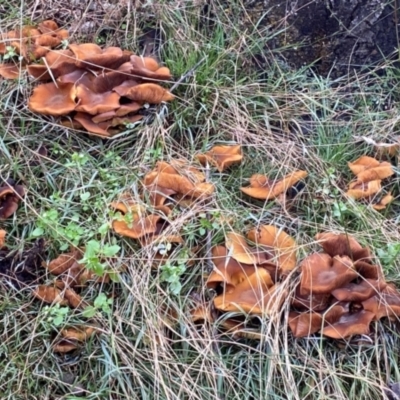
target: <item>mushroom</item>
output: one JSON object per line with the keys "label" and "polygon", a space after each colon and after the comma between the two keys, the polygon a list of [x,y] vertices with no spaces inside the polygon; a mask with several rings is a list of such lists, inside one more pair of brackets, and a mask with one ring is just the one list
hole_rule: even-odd
{"label": "mushroom", "polygon": [[357,261],[357,260],[368,261],[371,259],[371,254],[369,248],[363,248],[351,235],[345,234],[337,234],[330,232],[323,233],[316,234],[316,239],[322,247],[324,251],[332,257],[337,256],[346,256],[351,258],[352,260]]}
{"label": "mushroom", "polygon": [[296,251],[296,244],[295,240],[282,230],[272,225],[260,225],[258,229],[254,228],[248,232],[247,236],[249,240],[255,243],[257,247],[266,251],[271,256],[268,262],[276,263],[280,271],[285,274],[291,271],[295,268],[297,262]]}
{"label": "mushroom", "polygon": [[76,98],[76,89],[73,83],[65,84],[61,87],[56,86],[56,84],[52,82],[44,84],[38,86],[34,89],[33,94],[29,99],[28,106],[31,111],[41,113],[41,114],[57,116],[66,115],[75,110],[76,106],[75,100]]}
{"label": "mushroom", "polygon": [[353,335],[361,335],[369,333],[369,328],[370,324],[374,317],[374,313],[362,310],[356,313],[347,313],[342,315],[338,320],[338,321],[324,327],[321,332],[324,335],[334,339],[343,339]]}
{"label": "mushroom", "polygon": [[[214,269],[209,276],[206,283],[207,287],[216,289],[220,284],[224,289],[226,293],[232,291],[239,284],[245,280],[250,276],[257,273],[257,269],[263,267],[257,267],[253,265],[248,265],[240,263],[233,258],[229,256],[227,249],[223,246],[215,246],[212,250]],[[268,270],[267,270],[269,277],[265,275],[266,282],[269,286],[273,286],[274,282]]]}
{"label": "mushroom", "polygon": [[362,302],[368,299],[372,296],[381,292],[386,286],[386,282],[375,280],[367,279],[359,283],[349,283],[343,286],[332,291],[332,295],[339,301],[352,302]]}
{"label": "mushroom", "polygon": [[235,286],[235,288],[214,298],[214,305],[216,309],[227,312],[242,312],[255,315],[261,315],[266,314],[270,315],[280,310],[285,298],[285,291],[282,285],[276,284],[271,286],[272,281],[268,271],[262,268],[257,268],[254,273]]}
{"label": "mushroom", "polygon": [[221,145],[219,146],[215,146],[205,153],[197,155],[197,158],[202,165],[204,166],[208,163],[212,165],[215,165],[219,172],[222,172],[229,167],[234,164],[240,164],[243,158],[243,156],[240,145],[231,146]]}
{"label": "mushroom", "polygon": [[285,192],[294,185],[301,180],[305,178],[309,174],[305,171],[295,171],[278,180],[270,180],[267,176],[259,174],[253,175],[250,179],[250,187],[242,187],[241,191],[251,197],[258,199],[265,200],[269,200],[277,198],[281,194]]}
{"label": "mushroom", "polygon": [[302,271],[301,275],[300,292],[302,295],[313,294],[329,294],[334,290],[350,282],[358,277],[358,273],[355,269],[354,265],[350,258],[346,256],[336,256],[332,258],[330,255],[323,253],[314,253],[303,260],[300,266]]}
{"label": "mushroom", "polygon": [[5,219],[9,217],[15,213],[18,208],[18,204],[25,194],[25,190],[23,186],[15,184],[13,180],[10,179],[6,181],[7,186],[0,186],[0,220]]}

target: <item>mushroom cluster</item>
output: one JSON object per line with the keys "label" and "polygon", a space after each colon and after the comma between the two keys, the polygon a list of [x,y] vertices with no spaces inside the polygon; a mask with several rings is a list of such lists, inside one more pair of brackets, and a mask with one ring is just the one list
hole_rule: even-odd
{"label": "mushroom cluster", "polygon": [[289,325],[295,337],[304,337],[320,331],[325,336],[337,339],[345,338],[353,335],[368,334],[371,322],[384,317],[392,318],[400,315],[400,294],[393,285],[386,283],[381,268],[372,262],[372,256],[368,248],[363,248],[353,237],[343,234],[337,235],[327,232],[315,236],[325,251],[321,253],[314,253],[305,258],[300,264],[301,278],[291,303],[291,311],[289,315]]}
{"label": "mushroom cluster", "polygon": [[294,291],[290,292],[291,281],[282,279],[297,267],[295,241],[288,235],[274,226],[262,226],[250,231],[246,237],[256,245],[251,247],[242,235],[232,232],[227,235],[225,246],[217,246],[212,249],[214,268],[207,280],[206,286],[217,291],[211,305],[202,303],[192,310],[191,317],[193,321],[205,321],[213,323],[219,319],[222,329],[238,336],[250,338],[258,338],[262,336],[257,330],[249,328],[242,320],[223,317],[231,312],[244,316],[268,315],[270,317],[278,316],[285,301],[289,300],[290,306],[288,324],[295,338],[305,337],[318,332],[327,337],[341,339],[354,335],[368,334],[371,322],[386,317],[393,319],[400,317],[400,293],[393,285],[386,282],[380,267],[372,263],[372,256],[368,248],[364,248],[353,238],[344,234],[337,235],[329,232],[318,234],[316,238],[323,248],[324,252],[311,254],[300,262],[300,279]]}
{"label": "mushroom cluster", "polygon": [[25,190],[24,186],[16,184],[14,180],[8,178],[0,189],[0,220],[8,218],[15,213],[18,208],[19,202],[23,198],[25,194]]}
{"label": "mushroom cluster", "polygon": [[[27,65],[43,57],[53,49],[61,45],[63,41],[68,39],[69,35],[67,30],[59,28],[57,24],[51,20],[47,20],[38,24],[37,27],[27,25],[17,29],[5,33],[0,36],[0,54],[4,59],[10,62],[0,64],[0,76],[6,79],[15,79],[19,77],[21,69],[25,69]],[[19,56],[19,63],[14,62],[14,55]]]}
{"label": "mushroom cluster", "polygon": [[[87,286],[89,282],[96,283],[106,283],[110,281],[110,277],[107,273],[101,277],[97,276],[94,272],[86,268],[80,261],[83,257],[83,252],[79,249],[73,249],[72,251],[60,255],[49,263],[44,265],[48,272],[56,277],[51,285],[38,285],[33,292],[33,296],[45,303],[63,305],[75,309],[84,309],[89,306],[88,302],[84,301],[77,291]],[[60,339],[53,344],[53,351],[62,353],[71,351],[79,347],[81,342],[83,342],[93,334],[97,330],[92,327],[70,327],[61,330],[59,335]]]}
{"label": "mushroom cluster", "polygon": [[206,178],[204,174],[196,168],[188,166],[184,160],[173,160],[169,163],[160,160],[154,169],[144,176],[143,183],[143,191],[141,199],[148,207],[140,204],[129,195],[123,195],[119,201],[111,203],[111,207],[119,213],[112,223],[113,230],[120,235],[139,240],[142,245],[154,243],[160,239],[168,243],[182,243],[183,241],[179,233],[170,234],[169,229],[170,225],[169,218],[174,208],[179,205],[186,205],[209,198],[213,193],[215,188],[213,184],[205,182]]}
{"label": "mushroom cluster", "polygon": [[214,269],[208,278],[206,286],[215,290],[218,295],[213,300],[214,307],[221,312],[242,312],[252,315],[270,315],[280,309],[287,295],[287,287],[280,282],[281,278],[289,274],[296,267],[296,243],[288,234],[272,225],[264,225],[249,231],[246,238],[255,245],[250,246],[247,242],[245,237],[232,231],[226,235],[225,246],[217,246],[212,249],[212,260],[214,264]]}
{"label": "mushroom cluster", "polygon": [[[385,161],[381,162],[369,156],[363,156],[358,159],[348,164],[349,167],[356,177],[354,181],[350,182],[348,191],[346,193],[348,196],[354,199],[365,199],[369,202],[375,200],[375,196],[379,194],[382,189],[381,184],[382,180],[392,176],[394,172],[390,163]],[[389,192],[380,199],[380,200],[371,206],[376,210],[384,210],[388,204],[394,200],[394,197]]]}
{"label": "mushroom cluster", "polygon": [[[59,30],[54,21],[44,21],[37,28],[25,27],[20,32],[28,32],[25,40],[34,43],[40,51],[35,51],[29,61],[42,59],[41,63],[30,63],[26,68],[30,76],[41,82],[48,82],[36,86],[28,102],[29,109],[33,112],[45,115],[69,117],[60,123],[70,127],[84,129],[92,134],[104,137],[111,137],[125,128],[127,124],[134,124],[144,117],[139,113],[147,104],[157,104],[173,100],[174,96],[166,89],[154,82],[171,80],[170,69],[161,66],[154,58],[136,56],[130,51],[115,47],[102,48],[94,43],[69,44],[67,49],[52,50],[68,35],[65,30]],[[15,77],[19,75],[18,67],[14,64],[3,64],[8,72],[2,76]],[[10,46],[16,46],[15,42],[10,42]],[[16,70],[16,76],[11,70]]]}
{"label": "mushroom cluster", "polygon": [[75,290],[87,286],[89,281],[94,281],[94,283],[107,283],[110,279],[107,274],[101,277],[97,276],[94,272],[86,268],[80,261],[83,257],[83,252],[79,249],[75,249],[68,253],[65,253],[60,255],[45,266],[48,272],[56,277],[52,285],[39,285],[33,293],[35,297],[47,303],[57,303],[63,305],[67,305],[73,308],[83,308],[88,305]]}

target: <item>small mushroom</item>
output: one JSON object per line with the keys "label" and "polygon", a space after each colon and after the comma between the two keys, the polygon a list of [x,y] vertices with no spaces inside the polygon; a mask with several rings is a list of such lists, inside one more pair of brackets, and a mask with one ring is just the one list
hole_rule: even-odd
{"label": "small mushroom", "polygon": [[25,190],[23,186],[14,184],[15,183],[11,180],[6,181],[7,186],[0,186],[0,220],[8,218],[15,213],[18,208],[18,204],[25,194]]}
{"label": "small mushroom", "polygon": [[207,152],[203,154],[198,154],[197,158],[202,165],[206,165],[208,163],[215,165],[219,172],[222,172],[234,164],[240,164],[243,158],[243,156],[240,145],[230,146],[221,145],[219,146],[215,146]]}
{"label": "small mushroom", "polygon": [[128,91],[123,95],[126,97],[134,101],[139,102],[154,104],[159,104],[163,102],[171,101],[176,97],[166,89],[161,86],[157,84],[151,83],[145,83],[129,88]]}
{"label": "small mushroom", "polygon": [[265,200],[269,200],[274,199],[292,187],[298,182],[306,177],[309,174],[305,171],[295,171],[278,180],[271,180],[266,176],[258,174],[253,175],[250,179],[250,187],[242,187],[241,191],[251,197],[258,199]]}

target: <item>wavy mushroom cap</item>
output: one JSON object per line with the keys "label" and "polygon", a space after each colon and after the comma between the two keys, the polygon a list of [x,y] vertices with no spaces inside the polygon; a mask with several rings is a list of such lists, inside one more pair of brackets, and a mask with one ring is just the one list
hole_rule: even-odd
{"label": "wavy mushroom cap", "polygon": [[53,82],[39,85],[35,88],[32,95],[29,100],[28,106],[31,111],[47,115],[57,116],[66,115],[75,110],[76,106],[75,100],[76,98],[76,92],[74,84],[66,84],[61,87],[57,87]]}
{"label": "wavy mushroom cap", "polygon": [[270,286],[271,279],[268,272],[262,268],[257,268],[254,274],[249,276],[235,287],[232,291],[220,295],[214,298],[214,305],[218,310],[226,312],[242,312],[250,314],[259,315],[267,314],[270,315],[281,310],[282,305],[285,299],[285,290],[278,284]]}
{"label": "wavy mushroom cap", "polygon": [[360,245],[351,235],[345,234],[337,234],[329,232],[323,232],[325,233],[320,233],[315,236],[316,239],[322,247],[324,251],[332,257],[337,256],[347,256],[355,261],[360,260],[367,261],[371,259],[371,254],[369,248],[365,248]]}
{"label": "wavy mushroom cap", "polygon": [[240,145],[228,146],[221,145],[219,146],[215,146],[210,150],[206,153],[197,155],[197,158],[201,164],[205,166],[208,163],[212,165],[215,165],[219,172],[222,172],[226,169],[235,164],[240,164],[243,158],[243,156]]}
{"label": "wavy mushroom cap", "polygon": [[272,260],[268,261],[275,263],[283,273],[291,272],[295,267],[297,262],[296,251],[296,243],[294,239],[282,230],[272,225],[261,225],[258,229],[254,228],[248,232],[247,236],[249,240],[253,242],[258,246],[265,247],[271,255],[272,252]]}
{"label": "wavy mushroom cap", "polygon": [[278,180],[271,180],[266,176],[259,174],[254,174],[250,179],[250,187],[242,187],[241,191],[251,197],[262,200],[269,200],[274,199],[292,187],[298,182],[306,177],[309,174],[305,171],[295,171]]}
{"label": "wavy mushroom cap", "polygon": [[355,181],[349,184],[349,188],[346,193],[347,196],[357,200],[358,199],[362,199],[369,198],[375,195],[381,191],[381,180],[375,180],[364,183],[359,181]]}
{"label": "wavy mushroom cap", "polygon": [[367,311],[363,310],[352,314],[348,313],[344,314],[340,317],[338,321],[330,325],[323,327],[322,334],[328,337],[335,339],[343,339],[355,335],[361,335],[369,333],[369,329],[370,324],[374,317],[374,313]]}
{"label": "wavy mushroom cap", "polygon": [[327,254],[323,253],[314,253],[304,259],[300,265],[302,273],[301,272],[300,292],[303,296],[311,293],[322,294],[329,294],[334,290],[339,288],[357,278],[358,274],[351,259],[346,256],[341,257],[337,255],[333,258]]}

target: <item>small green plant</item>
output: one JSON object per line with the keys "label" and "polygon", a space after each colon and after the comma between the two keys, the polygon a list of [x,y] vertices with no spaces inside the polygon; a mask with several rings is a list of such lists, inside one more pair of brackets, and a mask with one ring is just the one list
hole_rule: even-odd
{"label": "small green plant", "polygon": [[106,257],[112,257],[116,255],[119,251],[121,249],[119,245],[115,244],[106,244],[102,245],[98,240],[89,240],[86,245],[83,259],[80,262],[85,265],[88,269],[92,270],[95,274],[99,276],[103,276],[106,271],[107,265],[106,263],[102,262],[102,259]]}
{"label": "small green plant", "polygon": [[174,264],[168,260],[161,268],[160,281],[168,283],[168,287],[169,291],[175,295],[179,295],[181,291],[182,287],[180,280],[181,276],[186,272],[186,266],[188,258],[188,254],[187,251],[181,251],[178,256],[176,260],[176,264]]}
{"label": "small green plant", "polygon": [[377,250],[377,254],[381,262],[384,267],[388,268],[392,267],[396,260],[400,259],[400,242],[395,242],[397,243],[391,243],[387,244],[385,248],[382,248]]}
{"label": "small green plant", "polygon": [[64,324],[66,319],[67,318],[70,311],[71,310],[67,307],[61,307],[60,304],[56,304],[52,306],[45,306],[42,311],[43,315],[45,319],[44,323],[50,325],[48,326],[53,326],[58,327]]}
{"label": "small green plant", "polygon": [[112,299],[107,297],[104,293],[100,293],[96,298],[94,302],[93,306],[87,306],[83,312],[83,316],[87,318],[91,318],[96,315],[97,312],[102,312],[108,315],[111,315],[112,310],[111,308],[113,301]]}
{"label": "small green plant", "polygon": [[6,46],[6,51],[4,55],[3,56],[3,60],[7,60],[15,57],[18,56],[17,51],[16,53],[16,48],[15,48],[12,46]]}

